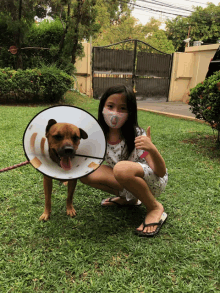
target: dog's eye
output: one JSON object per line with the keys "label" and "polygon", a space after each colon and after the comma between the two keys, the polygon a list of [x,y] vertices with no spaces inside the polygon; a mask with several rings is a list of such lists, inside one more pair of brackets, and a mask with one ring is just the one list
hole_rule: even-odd
{"label": "dog's eye", "polygon": [[73,136],[72,139],[75,143],[76,142],[80,139],[78,136]]}
{"label": "dog's eye", "polygon": [[63,136],[58,134],[59,135],[54,135],[53,137],[57,140],[62,140],[63,138]]}

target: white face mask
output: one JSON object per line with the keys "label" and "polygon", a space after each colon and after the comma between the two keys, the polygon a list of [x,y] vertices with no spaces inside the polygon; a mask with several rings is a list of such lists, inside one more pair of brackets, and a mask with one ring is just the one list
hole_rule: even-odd
{"label": "white face mask", "polygon": [[112,128],[117,128],[115,129],[121,128],[126,121],[128,117],[128,113],[122,113],[114,111],[109,111],[108,109],[104,108],[102,113],[105,121],[108,126]]}

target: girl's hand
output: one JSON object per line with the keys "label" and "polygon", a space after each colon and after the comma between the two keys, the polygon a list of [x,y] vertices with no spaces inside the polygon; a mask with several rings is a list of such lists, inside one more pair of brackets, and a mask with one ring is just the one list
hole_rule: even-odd
{"label": "girl's hand", "polygon": [[135,138],[135,148],[138,149],[146,151],[149,151],[153,149],[154,147],[154,145],[151,140],[150,127],[149,125],[146,132],[148,134],[145,136],[140,136]]}

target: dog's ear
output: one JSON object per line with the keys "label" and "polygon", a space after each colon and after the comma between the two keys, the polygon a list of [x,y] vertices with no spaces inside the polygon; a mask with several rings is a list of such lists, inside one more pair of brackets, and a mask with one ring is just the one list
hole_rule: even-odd
{"label": "dog's ear", "polygon": [[47,132],[48,134],[50,127],[51,129],[51,126],[57,123],[57,121],[53,119],[50,119],[48,122],[48,124],[46,128],[46,135],[47,137]]}
{"label": "dog's ear", "polygon": [[81,138],[86,139],[88,138],[88,135],[87,134],[83,129],[79,128],[80,132],[80,134]]}

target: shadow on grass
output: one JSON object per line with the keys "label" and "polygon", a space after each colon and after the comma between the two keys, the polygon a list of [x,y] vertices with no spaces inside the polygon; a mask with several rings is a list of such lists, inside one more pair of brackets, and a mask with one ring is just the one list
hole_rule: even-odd
{"label": "shadow on grass", "polygon": [[77,242],[83,239],[95,243],[105,242],[107,237],[123,237],[127,238],[127,235],[134,232],[137,227],[141,224],[146,215],[146,211],[144,207],[129,207],[123,208],[113,207],[108,209],[93,204],[89,207],[81,206],[79,203],[74,205],[78,212],[76,218],[70,218],[64,214],[64,209],[57,211],[56,207],[48,222],[40,222],[34,226],[35,231],[34,236],[38,235],[42,238],[47,239],[53,238],[57,239],[61,238],[70,239]]}
{"label": "shadow on grass", "polygon": [[0,99],[0,105],[6,106],[17,107],[50,107],[52,106],[64,104],[64,100],[63,99],[56,103],[54,103],[46,101],[35,101],[25,100],[17,101],[12,99],[12,100],[1,98]]}
{"label": "shadow on grass", "polygon": [[191,144],[196,147],[197,151],[197,153],[199,153],[203,155],[208,156],[210,159],[219,161],[220,163],[220,143],[218,142],[217,141],[217,136],[213,135],[205,135],[202,133],[196,133],[196,135],[190,138],[182,140],[183,143]]}

